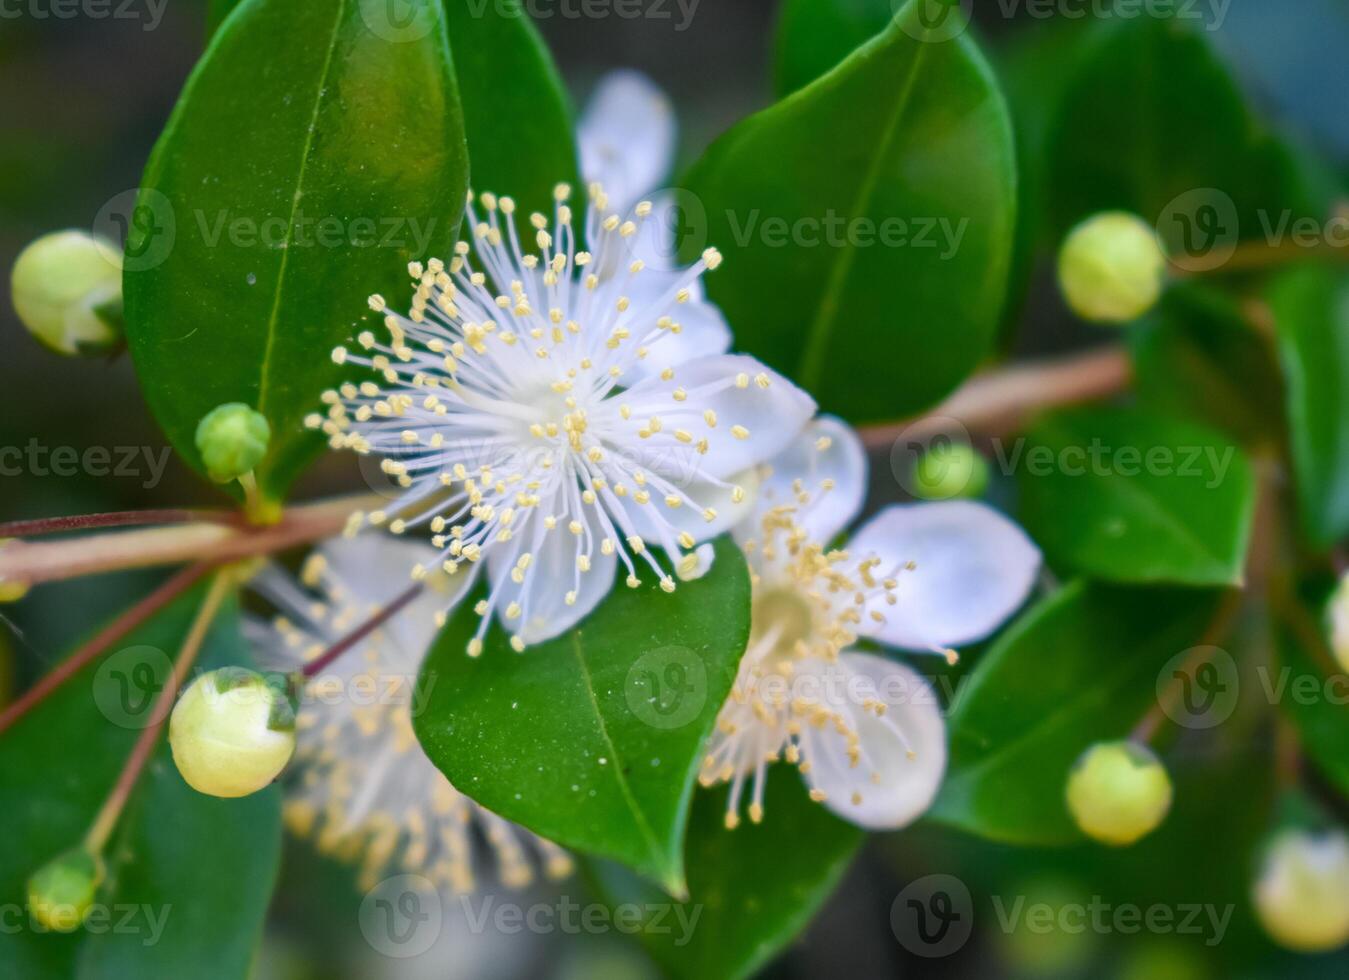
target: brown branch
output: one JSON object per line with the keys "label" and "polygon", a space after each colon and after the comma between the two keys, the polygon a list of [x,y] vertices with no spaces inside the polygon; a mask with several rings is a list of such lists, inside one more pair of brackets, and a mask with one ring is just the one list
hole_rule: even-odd
{"label": "brown branch", "polygon": [[418,582],[408,588],[373,615],[360,626],[344,637],[322,654],[304,666],[300,673],[306,678],[312,678],[336,660],[343,654],[372,633],[408,605],[422,590],[422,583]]}
{"label": "brown branch", "polygon": [[176,524],[207,521],[222,523],[237,522],[237,516],[230,512],[176,508],[105,513],[15,521],[0,524],[0,539],[25,537],[74,531],[138,526]]}
{"label": "brown branch", "polygon": [[887,449],[899,440],[916,441],[947,431],[952,419],[967,428],[995,436],[1015,429],[1032,413],[1041,409],[1110,397],[1127,389],[1133,379],[1128,354],[1122,346],[1112,345],[1085,353],[1009,367],[976,376],[928,413],[905,421],[862,427],[861,436],[869,449]]}
{"label": "brown branch", "polygon": [[340,533],[352,512],[384,503],[383,498],[361,495],[289,508],[278,523],[264,527],[201,522],[142,530],[118,531],[47,542],[12,541],[0,548],[0,581],[32,585],[111,571],[203,561],[223,563],[275,552]]}
{"label": "brown branch", "polygon": [[17,700],[0,713],[0,733],[6,731],[29,711],[103,652],[126,637],[198,581],[210,568],[210,564],[200,563],[184,568],[134,605],[39,680]]}

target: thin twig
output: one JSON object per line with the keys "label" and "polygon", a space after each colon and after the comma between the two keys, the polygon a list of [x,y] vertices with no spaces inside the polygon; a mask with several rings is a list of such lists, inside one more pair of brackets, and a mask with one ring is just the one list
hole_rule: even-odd
{"label": "thin twig", "polygon": [[232,523],[237,521],[237,516],[231,512],[178,508],[115,512],[15,521],[0,524],[0,538],[18,538],[73,531],[200,522]]}
{"label": "thin twig", "polygon": [[1112,345],[1085,353],[1009,367],[974,377],[929,413],[904,421],[863,427],[860,434],[869,449],[887,449],[899,441],[919,441],[947,430],[952,419],[969,429],[996,435],[1016,429],[1032,412],[1056,406],[1106,398],[1126,390],[1133,379],[1128,354],[1122,346]]}
{"label": "thin twig", "polygon": [[184,568],[134,605],[39,680],[16,701],[0,713],[0,734],[6,730],[94,659],[135,630],[198,581],[212,567],[206,563],[199,563]]}
{"label": "thin twig", "polygon": [[385,503],[384,498],[362,495],[291,507],[277,524],[263,527],[214,523],[200,523],[89,535],[49,542],[12,541],[0,547],[0,581],[33,585],[110,571],[178,564],[197,560],[224,563],[279,551],[340,533],[352,512]]}
{"label": "thin twig", "polygon": [[165,723],[168,719],[179,691],[197,657],[209,629],[233,582],[233,576],[227,571],[222,571],[215,577],[183,643],[166,684],[154,704],[149,722],[138,738],[112,790],[106,799],[85,839],[86,849],[96,854],[102,851],[133,788],[154,750]]}
{"label": "thin twig", "polygon": [[408,588],[366,621],[319,656],[305,665],[300,672],[306,678],[312,678],[334,662],[344,653],[371,634],[405,607],[422,591],[423,585],[419,581]]}

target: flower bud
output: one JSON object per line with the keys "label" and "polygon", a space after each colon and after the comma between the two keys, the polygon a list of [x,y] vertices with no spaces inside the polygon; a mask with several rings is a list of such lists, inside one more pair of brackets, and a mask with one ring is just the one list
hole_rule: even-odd
{"label": "flower bud", "polygon": [[981,496],[988,486],[989,470],[986,461],[971,447],[962,443],[944,443],[933,446],[922,456],[914,470],[912,490],[915,496],[928,500],[945,500],[959,497],[974,498]]}
{"label": "flower bud", "polygon": [[243,403],[229,403],[217,407],[201,419],[196,430],[195,440],[210,478],[217,483],[227,483],[248,474],[265,457],[270,437],[270,427],[265,417]]}
{"label": "flower bud", "polygon": [[53,351],[66,356],[103,354],[115,346],[121,335],[121,251],[114,244],[83,232],[71,230],[46,235],[27,246],[15,262],[11,277],[13,304],[19,319],[36,339]]}
{"label": "flower bud", "polygon": [[1058,269],[1060,287],[1069,305],[1076,314],[1091,322],[1123,324],[1137,319],[1153,307],[1161,295],[1166,267],[1166,259],[1153,228],[1135,215],[1122,212],[1110,212],[1096,215],[1080,224],[1068,235],[1060,251]]}
{"label": "flower bud", "polygon": [[1339,586],[1332,596],[1327,612],[1328,624],[1331,646],[1338,663],[1343,670],[1349,673],[1349,573],[1341,579]]}
{"label": "flower bud", "polygon": [[1279,831],[1265,852],[1259,877],[1255,883],[1253,899],[1258,918],[1268,934],[1281,945],[1294,951],[1308,953],[1331,951],[1349,943],[1349,839],[1343,831],[1337,830],[1318,834],[1299,829]]}
{"label": "flower bud", "polygon": [[28,879],[27,888],[30,915],[48,929],[63,932],[72,932],[83,923],[93,903],[104,876],[103,860],[80,846],[58,856],[39,869]]}
{"label": "flower bud", "polygon": [[266,787],[279,775],[291,757],[295,744],[295,712],[284,690],[255,671],[230,666],[199,677],[181,695],[170,718],[169,739],[175,763],[186,782],[203,794],[229,798],[246,796]]}
{"label": "flower bud", "polygon": [[1068,779],[1066,795],[1069,809],[1079,828],[1095,840],[1115,846],[1125,846],[1135,842],[1155,829],[1166,816],[1172,802],[1172,786],[1165,768],[1150,750],[1134,742],[1120,741],[1094,744],[1078,758]]}

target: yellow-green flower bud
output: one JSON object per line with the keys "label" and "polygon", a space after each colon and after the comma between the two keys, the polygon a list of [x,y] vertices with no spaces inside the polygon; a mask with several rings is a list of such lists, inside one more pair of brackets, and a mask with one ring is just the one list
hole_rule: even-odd
{"label": "yellow-green flower bud", "polygon": [[1115,846],[1125,846],[1135,842],[1159,826],[1169,810],[1172,799],[1172,786],[1166,769],[1148,748],[1133,742],[1121,741],[1095,744],[1079,757],[1068,779],[1066,792],[1068,807],[1079,828],[1095,840]]}
{"label": "yellow-green flower bud", "polygon": [[1349,672],[1349,573],[1341,579],[1338,587],[1332,597],[1327,611],[1328,625],[1332,650],[1340,666],[1344,671]]}
{"label": "yellow-green flower bud", "polygon": [[1153,307],[1161,295],[1166,268],[1166,259],[1154,229],[1137,216],[1122,212],[1109,212],[1096,215],[1080,224],[1068,235],[1059,253],[1058,272],[1060,287],[1070,307],[1080,316],[1091,322],[1121,324],[1137,319]]}
{"label": "yellow-green flower bud", "polygon": [[169,739],[175,763],[186,782],[201,793],[228,798],[246,796],[268,786],[287,765],[295,746],[295,713],[284,689],[254,671],[231,666],[203,675],[193,682],[180,697],[170,718]]}
{"label": "yellow-green flower bud", "polygon": [[210,478],[217,483],[228,483],[249,473],[265,456],[270,438],[270,427],[265,417],[243,403],[229,403],[217,407],[201,419],[196,430],[195,440]]}
{"label": "yellow-green flower bud", "polygon": [[63,932],[75,931],[85,921],[104,876],[103,860],[80,846],[57,856],[28,878],[27,889],[30,915],[48,929]]}
{"label": "yellow-green flower bud", "polygon": [[1267,849],[1253,895],[1254,906],[1264,929],[1275,941],[1291,950],[1307,953],[1331,951],[1349,943],[1349,837],[1340,829],[1320,834],[1298,829],[1288,829],[1276,834]]}
{"label": "yellow-green flower bud", "polygon": [[934,446],[924,453],[915,468],[912,489],[915,496],[928,500],[945,500],[959,497],[974,498],[981,496],[987,488],[989,481],[988,463],[971,447],[962,443],[942,443]]}
{"label": "yellow-green flower bud", "polygon": [[49,234],[33,242],[20,254],[12,270],[11,287],[14,307],[20,321],[43,346],[63,355],[94,355],[104,353],[117,344],[121,335],[121,250],[111,243],[84,232],[71,230]]}

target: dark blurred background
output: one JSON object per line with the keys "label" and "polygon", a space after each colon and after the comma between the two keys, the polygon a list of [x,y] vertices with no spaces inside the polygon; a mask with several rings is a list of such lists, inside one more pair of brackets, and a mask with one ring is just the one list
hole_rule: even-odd
{"label": "dark blurred background", "polygon": [[[1260,790],[1248,773],[1181,744],[1175,750],[1181,809],[1158,834],[1124,854],[1094,848],[1052,853],[1001,848],[927,826],[871,843],[810,931],[768,974],[775,977],[978,976],[1173,978],[1349,976],[1346,959],[1283,957],[1262,939],[1244,909],[1249,870],[1244,852],[1224,839],[1247,832],[1226,802]],[[204,42],[206,0],[168,0],[153,31],[141,20],[36,17],[46,0],[1,0],[0,15],[0,266],[7,270],[24,244],[48,230],[89,227],[105,201],[139,184],[141,169]],[[292,846],[259,972],[262,977],[638,977],[655,974],[637,949],[618,937],[494,936],[451,930],[431,954],[405,962],[374,956],[351,925],[359,897],[344,871],[322,862],[301,844]],[[728,125],[772,101],[770,44],[778,5],[770,0],[703,0],[686,31],[673,19],[551,19],[541,25],[579,106],[604,70],[627,65],[647,72],[673,96],[682,126],[681,160],[687,162]],[[1297,0],[1297,15],[1275,0],[1233,0],[1218,42],[1269,117],[1293,126],[1343,173],[1349,146],[1349,12],[1342,0]],[[67,360],[46,353],[19,327],[7,299],[0,306],[0,446],[138,447],[159,457],[167,447],[139,398],[130,359]],[[36,589],[0,634],[0,692],[41,672],[71,639],[143,592],[154,576],[127,574]],[[1237,908],[1221,944],[1190,937],[1028,931],[999,927],[990,895],[1062,904],[1105,896],[1110,903],[1231,903]],[[171,458],[160,480],[143,464],[134,475],[69,479],[32,472],[0,478],[0,516],[8,519],[160,505],[212,504],[215,494]],[[908,882],[932,873],[955,874],[975,891],[976,935],[958,954],[925,961],[907,952],[890,927],[890,905]],[[1016,350],[1042,351],[1079,344],[1087,334],[1065,314],[1043,269],[1036,275]],[[979,2],[978,21],[993,56],[1044,23],[1002,16],[999,4]],[[351,456],[321,463],[298,491],[307,496],[360,485]],[[1193,836],[1210,823],[1221,832]]]}

